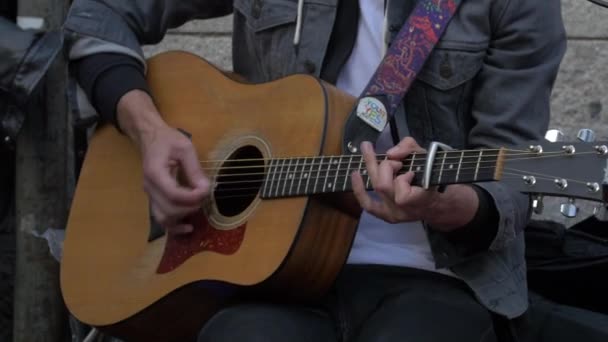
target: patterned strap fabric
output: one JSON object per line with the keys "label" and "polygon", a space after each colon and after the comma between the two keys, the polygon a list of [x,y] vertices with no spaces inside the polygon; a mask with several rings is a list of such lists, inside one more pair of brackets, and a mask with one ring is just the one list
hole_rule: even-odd
{"label": "patterned strap fabric", "polygon": [[462,0],[419,0],[412,13],[392,43],[378,68],[359,98],[359,102],[356,111],[357,116],[377,131],[381,132],[396,109],[418,74],[430,53],[438,41]]}

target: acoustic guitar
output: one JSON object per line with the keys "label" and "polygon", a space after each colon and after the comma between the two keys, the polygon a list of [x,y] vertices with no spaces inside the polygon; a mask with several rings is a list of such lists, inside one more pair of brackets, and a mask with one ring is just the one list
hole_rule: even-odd
{"label": "acoustic guitar", "polygon": [[[190,219],[196,229],[189,236],[167,236],[151,217],[147,196],[143,191],[140,155],[128,139],[109,126],[99,127],[91,140],[80,174],[68,221],[61,270],[61,290],[69,310],[78,320],[127,341],[191,341],[207,319],[226,305],[251,298],[281,301],[303,301],[319,299],[328,289],[347,259],[358,221],[328,203],[321,195],[351,191],[350,173],[361,170],[367,187],[371,189],[362,157],[355,153],[345,153],[341,147],[345,122],[355,103],[354,98],[310,75],[294,75],[264,84],[248,84],[237,81],[235,76],[223,73],[197,56],[183,52],[167,52],[149,59],[148,80],[157,105],[167,122],[188,132],[199,154],[201,167],[214,183],[212,193]],[[603,202],[606,197],[608,143],[551,143],[544,141],[514,148],[438,151],[432,159],[425,153],[413,154],[403,161],[403,171],[415,171],[414,183],[431,185],[493,181],[505,182],[522,192],[584,199]]]}

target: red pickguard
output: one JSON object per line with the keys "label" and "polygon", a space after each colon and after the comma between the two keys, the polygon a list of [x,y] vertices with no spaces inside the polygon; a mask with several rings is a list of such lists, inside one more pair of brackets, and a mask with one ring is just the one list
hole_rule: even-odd
{"label": "red pickguard", "polygon": [[228,230],[219,230],[211,226],[203,212],[199,211],[194,215],[189,218],[194,227],[192,234],[182,235],[167,235],[167,240],[165,250],[160,263],[157,269],[157,273],[161,274],[170,272],[179,266],[192,256],[203,251],[209,251],[227,255],[235,253],[241,246],[246,228],[246,223],[234,229]]}

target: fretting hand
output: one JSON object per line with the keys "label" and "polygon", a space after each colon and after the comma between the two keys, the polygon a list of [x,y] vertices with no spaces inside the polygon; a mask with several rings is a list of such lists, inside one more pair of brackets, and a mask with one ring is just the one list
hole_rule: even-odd
{"label": "fretting hand", "polygon": [[414,152],[425,152],[413,139],[407,136],[398,144],[387,151],[387,158],[378,164],[376,155],[370,142],[362,143],[361,148],[372,187],[378,195],[378,199],[372,198],[365,188],[361,175],[355,171],[352,176],[352,181],[354,194],[362,208],[371,214],[390,223],[406,222],[422,220],[430,224],[433,228],[444,231],[454,230],[467,224],[474,216],[478,207],[478,197],[474,190],[467,185],[450,185],[443,194],[433,189],[427,190],[411,184],[415,174],[411,171],[403,174],[397,175],[402,166],[401,161]]}

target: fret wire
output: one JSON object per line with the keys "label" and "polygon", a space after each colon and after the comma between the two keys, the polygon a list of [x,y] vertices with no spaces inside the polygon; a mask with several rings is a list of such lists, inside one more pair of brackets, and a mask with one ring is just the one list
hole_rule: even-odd
{"label": "fret wire", "polygon": [[[489,159],[497,156],[491,156],[484,155],[480,162],[479,160],[480,168],[486,168],[489,166],[484,166],[485,163],[495,164],[497,159]],[[249,176],[252,175],[262,175],[266,174],[262,171],[255,173],[247,172],[249,173],[242,173],[226,174],[222,176],[224,177]],[[475,158],[475,161],[463,161],[461,165],[472,164],[478,165],[477,164],[478,155],[474,156],[464,158]],[[423,171],[425,164],[418,164],[420,165],[415,165],[414,172],[419,172]],[[432,166],[439,167],[442,163],[436,163]],[[228,167],[226,168],[220,168],[223,169],[229,170],[232,168]],[[285,173],[289,171],[281,171],[277,173]],[[340,172],[346,168],[340,167]],[[406,167],[401,167],[403,171]],[[334,165],[338,165],[335,162]],[[446,171],[444,166],[444,172]],[[252,168],[251,166],[247,168]]]}
{"label": "fret wire", "polygon": [[327,169],[325,174],[325,178],[323,186],[323,192],[326,192],[327,187],[327,183],[329,176],[329,174],[331,167],[333,159],[333,157],[330,157],[329,164],[328,162]]}
{"label": "fret wire", "polygon": [[309,194],[310,192],[309,188],[310,180],[312,177],[312,167],[314,164],[314,158],[311,158],[311,161],[308,172],[307,173],[305,189],[305,194]]}
{"label": "fret wire", "polygon": [[[270,185],[270,196],[272,196],[272,189],[275,185],[274,180],[274,176],[276,176],[277,169],[279,166],[279,159],[276,159],[275,168],[274,166],[274,171],[272,173],[272,183]],[[275,197],[277,194],[276,189],[275,191]]]}
{"label": "fret wire", "polygon": [[463,159],[464,155],[464,151],[465,150],[461,151],[458,166],[458,168],[455,181],[458,182],[461,169]]}
{"label": "fret wire", "polygon": [[[257,187],[252,187],[248,188],[238,188],[226,189],[223,191],[222,192],[236,191],[245,190],[251,190],[260,189]],[[419,182],[417,181],[413,183],[416,185],[419,185]],[[433,185],[436,185],[436,182],[434,182]],[[491,180],[491,178],[488,178],[488,180]],[[582,181],[581,184],[584,184]],[[260,182],[259,180],[256,182]]]}
{"label": "fret wire", "polygon": [[482,150],[480,151],[479,152],[479,156],[477,162],[477,167],[476,165],[474,180],[477,180],[479,168],[479,164],[481,160],[483,154],[483,150]]}
{"label": "fret wire", "polygon": [[[483,150],[486,156],[488,154],[485,152],[496,152],[491,156],[499,156],[500,152],[503,151],[505,152],[507,156],[537,156],[537,153],[531,152],[527,150],[501,149],[499,148],[487,148]],[[478,149],[469,149],[467,150],[438,151],[437,153],[438,155],[445,154],[453,154],[455,155],[461,152],[474,152],[481,151]],[[236,162],[260,161],[265,158],[254,158],[252,159],[241,159],[233,160]],[[224,162],[224,160],[198,160],[202,164],[211,163]],[[564,153],[560,151],[555,151],[553,152],[546,152],[546,154],[552,154],[558,156]],[[422,155],[427,154],[423,152],[415,152],[411,154],[413,155],[417,154]],[[385,154],[378,154],[383,158],[384,158]],[[312,155],[305,158],[313,157]],[[590,153],[596,153],[594,152],[587,152]]]}
{"label": "fret wire", "polygon": [[298,180],[298,186],[297,184],[296,194],[301,194],[300,188],[301,186],[302,180],[305,172],[306,160],[308,159],[304,158],[303,160],[302,171],[300,172],[300,176]]}
{"label": "fret wire", "polygon": [[285,196],[285,190],[289,176],[290,168],[292,160],[292,159],[287,158],[287,170],[285,174],[284,173],[283,186],[281,191],[281,195],[284,196]]}
{"label": "fret wire", "polygon": [[[479,169],[478,178],[482,177],[491,178],[493,175],[495,170],[494,166],[488,166],[486,167],[480,167]],[[254,182],[261,183],[265,181],[261,180],[245,180],[243,181],[238,181],[218,182],[221,183],[249,183]],[[470,172],[461,172],[461,176],[470,176],[474,177],[475,173],[475,168],[469,168],[463,170],[473,170]],[[432,180],[438,180],[438,173],[434,171]],[[286,178],[279,178],[276,182],[284,182]],[[450,170],[444,170],[444,176],[441,176],[444,180],[446,172]],[[422,171],[415,173],[418,175],[422,175]],[[320,172],[325,172],[329,170],[325,169]],[[319,176],[319,178],[325,178],[325,176]],[[344,171],[347,169],[340,169],[340,171]],[[398,174],[403,174],[403,172],[399,172]],[[488,174],[484,176],[484,172]],[[292,178],[288,178],[289,181]],[[332,171],[330,168],[330,172]]]}
{"label": "fret wire", "polygon": [[[423,169],[425,162],[425,161],[423,158],[423,163],[419,165],[415,165],[417,166],[411,170],[415,172],[419,172]],[[414,158],[418,155],[414,154],[413,155],[412,159],[414,160]],[[412,161],[412,166],[413,168],[414,164]]]}
{"label": "fret wire", "polygon": [[438,183],[441,183],[441,179],[443,174],[443,171],[445,163],[445,158],[446,154],[444,154],[443,157],[440,168],[438,179]]}
{"label": "fret wire", "polygon": [[[272,196],[273,189],[276,196],[282,195],[302,194],[302,185],[305,185],[304,193],[310,192],[311,179],[314,165],[318,167],[312,192],[323,192],[334,191],[341,185],[344,192],[349,186],[349,176],[355,155],[350,155],[347,162],[343,156],[329,157],[325,156],[300,159],[277,158],[270,161],[262,193],[266,196]],[[440,168],[438,172],[432,172],[432,182],[439,183],[454,182],[458,183],[465,176],[472,176],[472,182],[483,178],[493,179],[496,165],[497,155],[484,155],[485,150],[476,150],[469,153],[462,151],[457,151],[458,157],[458,167],[454,170],[453,164],[448,164],[448,160],[453,158],[444,153],[441,162],[435,162]],[[416,165],[416,159],[422,154],[411,154],[409,162],[409,170],[418,173],[423,171],[424,165]],[[358,170],[364,178],[366,188],[370,188],[371,178],[363,167],[364,157],[360,155]],[[467,168],[462,165],[475,163],[473,174],[464,172]],[[323,176],[323,190],[317,189],[319,180]],[[344,181],[340,183],[342,172],[344,172]],[[225,176],[235,176],[238,174],[229,174]],[[333,177],[333,182],[330,182],[330,177]],[[385,156],[384,161],[389,157]]]}
{"label": "fret wire", "polygon": [[[307,164],[300,165],[301,159],[295,159],[285,162],[284,160],[281,169],[284,171],[276,172],[276,168],[278,168],[276,160],[272,161],[271,169],[270,172],[274,175],[279,174],[279,178],[274,180],[276,182],[282,182],[291,181],[294,176],[294,172],[300,173],[300,171],[315,165],[320,165],[321,167],[320,172],[329,173],[329,176],[322,176],[329,181],[330,177],[336,177],[334,170],[339,164],[336,160],[332,158],[332,163],[323,162],[318,164],[303,162]],[[482,156],[481,160],[478,160],[480,155],[472,156],[468,156],[464,155],[463,159],[469,158],[470,159],[475,158],[475,162],[469,162],[465,161],[461,164],[475,164],[475,168],[466,168],[460,167],[460,174],[464,170],[478,170],[478,174],[482,173],[485,170],[489,172],[494,172],[496,161],[493,156]],[[443,161],[435,164],[439,169],[443,168],[442,180],[444,178],[447,172],[450,172],[450,164],[446,165]],[[339,179],[343,171],[344,172],[352,171],[352,160],[349,167],[342,167],[337,169]],[[265,174],[261,172],[259,173],[231,174],[224,175],[224,177],[233,176],[243,176]],[[414,172],[424,172],[422,165],[417,165],[413,171]],[[358,170],[366,172],[365,171],[362,166]],[[402,167],[400,171],[405,171],[406,169]],[[437,174],[439,171],[434,172],[432,173]],[[310,176],[301,178],[310,178]],[[297,165],[293,165],[295,161]],[[296,174],[295,177],[299,177]]]}
{"label": "fret wire", "polygon": [[344,181],[342,190],[345,191],[346,191],[346,186],[348,182],[350,172],[351,162],[352,164],[353,155],[350,155],[349,162],[347,166],[347,170],[344,177]]}
{"label": "fret wire", "polygon": [[413,171],[414,162],[415,162],[416,155],[415,153],[411,155],[411,161],[409,169],[409,171]]}
{"label": "fret wire", "polygon": [[269,163],[269,167],[268,171],[266,175],[266,180],[264,186],[263,195],[266,197],[268,197],[268,186],[270,181],[270,177],[272,173],[272,169],[274,161],[274,159],[271,159]]}
{"label": "fret wire", "polygon": [[447,160],[449,158],[444,158],[445,160],[442,160],[442,170],[441,181],[444,183],[449,182],[453,182],[455,179],[457,168],[458,163],[455,161]]}
{"label": "fret wire", "polygon": [[[357,171],[361,176],[363,180],[362,168],[363,162],[363,156],[361,155],[359,155],[359,161],[357,169]],[[351,185],[352,187],[352,184]]]}
{"label": "fret wire", "polygon": [[268,162],[268,169],[267,173],[265,170],[261,192],[261,197],[266,197],[266,193],[268,181],[268,177],[270,176],[270,172],[272,163],[272,159],[271,158]]}
{"label": "fret wire", "polygon": [[293,193],[293,187],[294,181],[297,176],[298,167],[300,159],[298,158],[297,157],[293,172],[291,175],[291,184],[289,190],[289,195],[292,195]]}
{"label": "fret wire", "polygon": [[[461,174],[465,180],[459,183],[468,183],[473,182],[475,172],[473,168],[470,168],[471,172],[462,172]],[[488,181],[493,180],[493,172],[486,174],[488,175],[483,175],[479,171],[477,181]],[[431,185],[436,185],[440,184],[436,181],[438,180],[437,174],[436,172],[431,181]],[[419,186],[421,182],[419,180],[420,178],[416,177],[412,183]],[[263,182],[260,180],[251,180],[247,181],[244,181],[244,183],[251,182],[258,182],[256,183]],[[241,189],[239,190],[256,189],[260,189],[256,187]],[[454,182],[445,181],[441,184],[451,184]],[[236,191],[240,189],[228,189],[225,191]],[[282,181],[284,182],[284,179],[279,179],[275,181],[279,183]],[[341,185],[339,182],[337,186]],[[322,172],[327,170],[321,170]],[[273,164],[278,164],[277,162]],[[479,176],[482,175],[482,177]],[[345,181],[348,182],[348,180]]]}
{"label": "fret wire", "polygon": [[316,190],[321,171],[321,167],[323,163],[323,158],[325,157],[320,157],[319,159],[319,163],[317,171],[317,176],[315,179],[314,187],[313,188],[312,193],[316,193]]}
{"label": "fret wire", "polygon": [[[250,183],[261,184],[266,182],[262,179],[252,179],[250,180],[235,181],[223,182],[218,182],[215,184],[241,184]],[[480,169],[478,178],[492,178],[494,173],[493,168],[489,167],[481,168]],[[469,173],[461,173],[465,176],[469,176],[474,177],[474,171]],[[432,180],[438,180],[438,175],[436,172],[433,176]],[[482,173],[483,170],[487,171],[487,175]],[[445,172],[443,178],[441,179],[445,179]],[[284,181],[284,179],[280,179],[279,181]],[[338,182],[338,184],[343,184],[342,182]],[[351,180],[346,180],[349,181]]]}
{"label": "fret wire", "polygon": [[[343,156],[340,156],[339,161],[338,161],[335,175],[333,183],[332,191],[335,191],[336,186],[338,178],[339,171],[341,170],[341,165]],[[346,172],[348,172],[347,170]],[[348,171],[348,168],[347,169]]]}
{"label": "fret wire", "polygon": [[365,170],[365,174],[367,178],[366,182],[365,183],[365,187],[366,189],[370,189],[370,184],[371,178],[368,171],[367,173],[367,170]]}
{"label": "fret wire", "polygon": [[[281,178],[285,173],[284,169],[287,162],[287,158],[284,158],[283,161],[281,168],[279,180],[277,186],[277,190],[276,192],[278,197],[279,191],[281,191],[281,195],[282,197],[283,193],[281,190],[281,181],[284,184],[285,179],[283,178]],[[284,190],[284,185],[283,187]]]}
{"label": "fret wire", "polygon": [[[511,154],[507,153],[504,155],[508,158],[515,156],[529,156],[529,158],[544,158],[557,157],[561,156],[564,152],[547,152],[547,156],[538,157],[535,153],[528,153],[524,151],[520,151],[523,153]],[[448,152],[442,152],[437,154],[451,153],[461,155],[467,151],[472,152],[476,152],[483,151],[483,157],[498,157],[500,154],[495,154],[489,155],[485,152],[492,151],[500,151],[487,149],[485,150],[464,150]],[[250,166],[235,166],[226,168],[227,169],[246,168],[250,168]],[[240,159],[238,160],[234,160],[231,162],[243,162],[249,159]],[[525,157],[523,157],[516,159],[508,159],[511,160],[518,160],[529,159]],[[219,168],[203,168],[203,170],[214,170]],[[450,157],[446,156],[446,160],[454,158],[460,158],[458,157]],[[280,160],[283,158],[278,158],[275,160]],[[210,161],[200,161],[203,162],[212,162]],[[512,151],[515,152],[521,152],[519,151]],[[406,161],[407,157],[406,159],[401,161]],[[594,153],[593,151],[589,153]],[[418,153],[420,155],[424,154]],[[250,160],[255,160],[254,158]]]}

